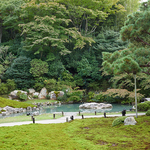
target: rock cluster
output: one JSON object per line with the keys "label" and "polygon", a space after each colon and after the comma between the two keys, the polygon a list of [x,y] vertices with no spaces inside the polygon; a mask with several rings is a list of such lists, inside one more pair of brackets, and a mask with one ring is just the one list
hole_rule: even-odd
{"label": "rock cluster", "polygon": [[27,109],[23,108],[15,108],[8,106],[7,106],[3,108],[0,108],[0,113],[1,111],[2,116],[10,115],[11,114],[22,113],[28,111],[35,111],[39,110],[39,108],[33,107],[34,108],[30,107],[25,108]]}
{"label": "rock cluster", "polygon": [[103,109],[112,108],[112,105],[110,104],[101,103],[97,103],[93,102],[94,103],[86,103],[79,106],[80,109]]}
{"label": "rock cluster", "polygon": [[[46,88],[44,88],[46,87],[42,88],[40,92],[36,92],[34,89],[27,89],[29,90],[29,94],[25,91],[20,90],[16,90],[12,91],[9,95],[9,99],[18,99],[19,97],[17,95],[18,92],[21,92],[23,94],[28,95],[28,99],[32,99],[37,96],[38,99],[45,99],[48,94],[51,100],[56,100],[57,99],[56,95],[54,91],[51,91],[49,94]],[[63,96],[64,94],[64,92],[62,91],[57,91],[59,92],[58,95],[59,96]]]}

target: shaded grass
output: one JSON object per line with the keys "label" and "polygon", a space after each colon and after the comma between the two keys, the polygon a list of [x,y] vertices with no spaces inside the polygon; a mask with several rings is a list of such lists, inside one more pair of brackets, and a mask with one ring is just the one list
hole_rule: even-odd
{"label": "shaded grass", "polygon": [[150,116],[139,116],[136,120],[138,125],[133,126],[129,125],[127,126],[121,125],[112,127],[112,123],[115,118],[95,118],[87,119],[75,120],[69,123],[53,124],[44,125],[40,124],[34,124],[18,126],[10,127],[0,127],[0,150],[34,150],[32,149],[39,150],[137,150],[150,149]]}
{"label": "shaded grass", "polygon": [[[0,118],[0,123],[5,123],[16,122],[31,121],[31,116],[21,115],[22,116],[18,116],[10,117]],[[42,114],[38,116],[34,116],[35,120],[46,120],[53,119],[53,114]],[[55,119],[61,118],[63,116],[60,114],[55,114]]]}

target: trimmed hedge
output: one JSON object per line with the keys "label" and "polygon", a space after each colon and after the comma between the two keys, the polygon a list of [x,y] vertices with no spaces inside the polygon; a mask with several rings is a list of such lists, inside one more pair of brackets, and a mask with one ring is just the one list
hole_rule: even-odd
{"label": "trimmed hedge", "polygon": [[137,104],[137,107],[138,111],[148,111],[146,110],[150,109],[150,102],[147,101],[147,102]]}
{"label": "trimmed hedge", "polygon": [[119,117],[114,120],[112,124],[112,126],[116,126],[120,124],[123,124],[125,119],[128,117],[124,116],[121,116],[123,117]]}
{"label": "trimmed hedge", "polygon": [[146,113],[147,116],[150,116],[150,111],[149,109]]}

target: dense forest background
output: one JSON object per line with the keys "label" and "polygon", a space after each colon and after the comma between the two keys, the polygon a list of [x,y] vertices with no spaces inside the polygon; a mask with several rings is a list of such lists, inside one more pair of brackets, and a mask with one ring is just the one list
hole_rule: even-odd
{"label": "dense forest background", "polygon": [[[141,42],[140,38],[136,40],[138,44],[134,43],[133,38],[134,36],[134,41],[138,33],[133,33],[131,38],[126,35],[131,27],[129,27],[127,21],[132,20],[137,17],[137,12],[150,12],[146,9],[149,3],[143,3],[140,8],[140,0],[56,0],[1,0],[0,3],[0,81],[0,93],[1,95],[9,93],[12,89],[20,89],[25,90],[33,87],[36,91],[40,91],[42,87],[46,87],[48,91],[57,90],[62,90],[68,87],[75,89],[84,89],[88,92],[92,91],[96,92],[105,91],[110,88],[121,89],[126,89],[129,91],[134,91],[134,80],[132,74],[126,73],[126,72],[116,75],[112,73],[108,73],[104,69],[102,64],[104,63],[103,54],[105,52],[113,54],[122,50],[130,49],[130,52],[134,53],[135,52],[139,62],[149,59],[149,45],[142,42],[141,46],[137,45]],[[147,65],[141,73],[137,74],[138,85],[137,86],[142,94],[148,95],[149,86],[150,82],[148,72],[148,68],[145,72],[145,68],[150,66]],[[146,52],[144,56],[140,57],[144,50],[132,51],[138,48],[146,48]],[[144,31],[149,30],[149,26],[144,25]],[[139,24],[146,23],[143,19]],[[149,63],[146,60],[142,65]],[[148,38],[149,33],[146,38],[144,34],[143,39]],[[128,31],[124,28],[128,26]]]}

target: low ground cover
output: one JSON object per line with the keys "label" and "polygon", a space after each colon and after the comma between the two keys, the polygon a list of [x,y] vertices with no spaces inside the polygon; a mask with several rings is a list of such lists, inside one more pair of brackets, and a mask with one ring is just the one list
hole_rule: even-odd
{"label": "low ground cover", "polygon": [[[79,114],[78,112],[78,116],[80,116],[83,114],[84,116],[88,116],[95,115],[95,112],[91,113],[84,112],[80,112],[80,115]],[[122,112],[106,112],[106,116],[109,115],[113,115],[122,114]],[[135,114],[135,111],[126,111],[126,114]],[[97,113],[96,111],[96,115],[104,115],[104,113]],[[139,111],[141,112],[137,112],[140,113],[146,113],[146,111]]]}
{"label": "low ground cover", "polygon": [[[28,116],[24,114],[25,115],[10,117],[4,117],[6,118],[2,117],[0,119],[0,123],[5,123],[16,122],[31,121],[31,116]],[[34,116],[34,117],[36,121],[39,120],[46,120],[53,119],[53,114],[47,113],[49,114],[42,114],[38,116]],[[55,119],[57,119],[63,116],[60,114],[55,114]]]}
{"label": "low ground cover", "polygon": [[46,125],[42,124],[35,124],[25,125],[10,127],[0,127],[0,141],[1,145],[0,150],[6,149],[8,150],[12,149],[23,150],[29,150],[33,149],[40,150],[47,150],[51,149],[56,150],[75,150],[79,149],[84,150],[121,150],[128,149],[133,150],[150,149],[150,127],[149,129],[150,121],[150,116],[140,116],[136,118],[137,124],[134,126],[131,125],[125,126],[123,124],[116,126],[112,127],[112,123],[115,118],[97,118],[83,119],[75,120],[69,123],[51,124]]}
{"label": "low ground cover", "polygon": [[6,106],[9,106],[15,108],[27,108],[28,106],[35,107],[35,105],[24,103],[26,102],[21,102],[13,100],[8,100],[10,99],[0,97],[0,107],[2,107],[2,108]]}
{"label": "low ground cover", "polygon": [[43,103],[47,102],[52,103],[56,102],[56,100],[52,100],[42,99],[34,99],[30,100],[27,100],[24,102],[29,104],[36,103]]}

